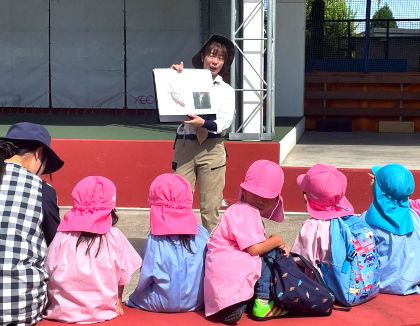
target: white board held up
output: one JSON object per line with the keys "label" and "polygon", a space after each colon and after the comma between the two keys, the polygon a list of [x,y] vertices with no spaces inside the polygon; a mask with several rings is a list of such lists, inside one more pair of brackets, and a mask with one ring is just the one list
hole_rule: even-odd
{"label": "white board held up", "polygon": [[210,71],[206,69],[184,69],[181,73],[169,68],[163,69],[157,68],[153,70],[156,96],[160,122],[177,122],[189,120],[188,114],[194,114],[206,119],[216,119],[216,110],[212,108],[211,91],[213,87],[213,81]]}

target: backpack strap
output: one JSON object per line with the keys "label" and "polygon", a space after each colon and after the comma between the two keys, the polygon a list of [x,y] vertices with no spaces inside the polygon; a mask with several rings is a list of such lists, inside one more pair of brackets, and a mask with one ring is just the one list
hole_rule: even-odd
{"label": "backpack strap", "polygon": [[332,309],[335,310],[340,311],[344,311],[347,312],[351,311],[352,307],[343,307],[335,305],[334,304]]}
{"label": "backpack strap", "polygon": [[356,256],[356,252],[352,245],[351,244],[348,248],[348,251],[344,262],[343,263],[341,271],[342,273],[347,274],[349,271],[351,262],[353,261],[355,256]]}
{"label": "backpack strap", "polygon": [[341,218],[336,218],[331,220],[330,229],[330,234],[335,233],[342,234],[340,241],[342,243],[337,243],[333,244],[330,240],[331,249],[333,246],[345,246],[342,249],[346,250],[346,256],[344,261],[342,265],[341,271],[344,275],[348,273],[352,262],[356,256],[356,252],[353,243],[349,240],[353,237],[349,228],[349,227],[344,220],[340,217]]}
{"label": "backpack strap", "polygon": [[299,254],[292,252],[289,253],[295,258],[299,258],[305,266],[306,267],[313,273],[317,281],[322,284],[326,286],[324,281],[321,275],[318,270],[318,269],[315,268],[312,263],[307,260],[306,258]]}

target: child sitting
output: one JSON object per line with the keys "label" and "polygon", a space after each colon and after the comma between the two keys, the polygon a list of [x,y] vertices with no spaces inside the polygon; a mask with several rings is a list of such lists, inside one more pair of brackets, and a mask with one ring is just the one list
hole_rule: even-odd
{"label": "child sitting", "polygon": [[[414,210],[409,207],[409,196],[414,192],[414,180],[410,171],[400,164],[389,164],[382,167],[376,166],[372,168],[372,184],[373,201],[368,210],[360,216],[370,225],[374,232],[380,263],[380,292],[394,294],[405,295],[415,293],[420,293],[420,259],[418,259],[417,251],[420,246],[420,219]],[[417,202],[413,201],[414,207]]]}
{"label": "child sitting", "polygon": [[130,281],[132,273],[141,266],[141,258],[119,229],[112,227],[117,223],[118,218],[115,212],[116,196],[116,187],[109,179],[99,176],[90,176],[81,180],[72,191],[73,203],[73,208],[67,212],[58,227],[58,231],[49,248],[46,263],[46,269],[50,276],[48,287],[48,299],[49,303],[44,318],[70,323],[89,323],[109,320],[123,313],[121,301],[124,285]]}
{"label": "child sitting", "polygon": [[308,170],[306,174],[299,175],[297,178],[297,184],[303,192],[303,196],[306,202],[307,210],[311,218],[305,221],[294,242],[291,251],[300,254],[312,263],[321,273],[320,264],[324,264],[328,265],[331,259],[330,240],[330,220],[336,218],[353,215],[354,211],[353,207],[345,196],[347,184],[347,180],[344,174],[339,171],[332,165],[316,164]]}
{"label": "child sitting", "polygon": [[267,217],[277,221],[283,221],[283,207],[280,195],[284,180],[283,172],[280,166],[272,161],[260,160],[253,163],[248,170],[243,183],[241,183],[240,200],[228,208],[213,232],[208,242],[208,251],[206,255],[204,285],[205,314],[214,320],[230,324],[237,322],[242,316],[250,299],[255,297],[252,315],[255,319],[264,320],[279,317],[288,312],[274,306],[269,290],[271,273],[269,269],[259,256],[268,253],[272,255],[275,248],[280,247],[288,254],[288,249],[280,236],[272,235],[266,240],[264,227],[261,216]]}
{"label": "child sitting", "polygon": [[190,183],[182,176],[175,174],[162,174],[155,179],[150,186],[149,201],[151,206],[150,215],[151,230],[142,248],[141,255],[144,259],[137,287],[126,302],[129,306],[157,312],[181,312],[198,310],[203,308],[204,297],[203,292],[204,262],[204,252],[209,234],[203,226],[198,224],[197,219],[192,209],[193,197]]}

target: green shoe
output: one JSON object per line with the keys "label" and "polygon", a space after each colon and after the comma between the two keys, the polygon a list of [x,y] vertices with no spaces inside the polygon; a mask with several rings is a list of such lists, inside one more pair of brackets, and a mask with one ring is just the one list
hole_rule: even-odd
{"label": "green shoe", "polygon": [[269,301],[268,304],[264,304],[258,297],[254,301],[251,318],[255,320],[262,321],[275,318],[278,318],[286,314],[287,314],[288,311],[274,305],[274,301]]}

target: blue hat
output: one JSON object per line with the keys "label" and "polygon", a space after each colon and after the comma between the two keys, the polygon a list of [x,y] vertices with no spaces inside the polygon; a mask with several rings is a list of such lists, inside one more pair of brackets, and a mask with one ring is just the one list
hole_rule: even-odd
{"label": "blue hat", "polygon": [[13,142],[13,140],[22,140],[33,141],[38,143],[44,148],[47,158],[45,169],[43,174],[49,174],[54,172],[60,169],[64,164],[64,163],[50,147],[51,141],[51,137],[47,129],[42,126],[41,125],[27,122],[21,122],[13,125],[9,128],[5,137],[0,137],[0,140],[7,140]]}
{"label": "blue hat", "polygon": [[398,164],[389,164],[382,167],[378,166],[371,167],[375,177],[373,199],[372,203],[366,214],[366,222],[369,224],[399,235],[404,235],[414,230],[409,205],[409,197],[414,191],[414,179],[412,173],[402,165]]}

